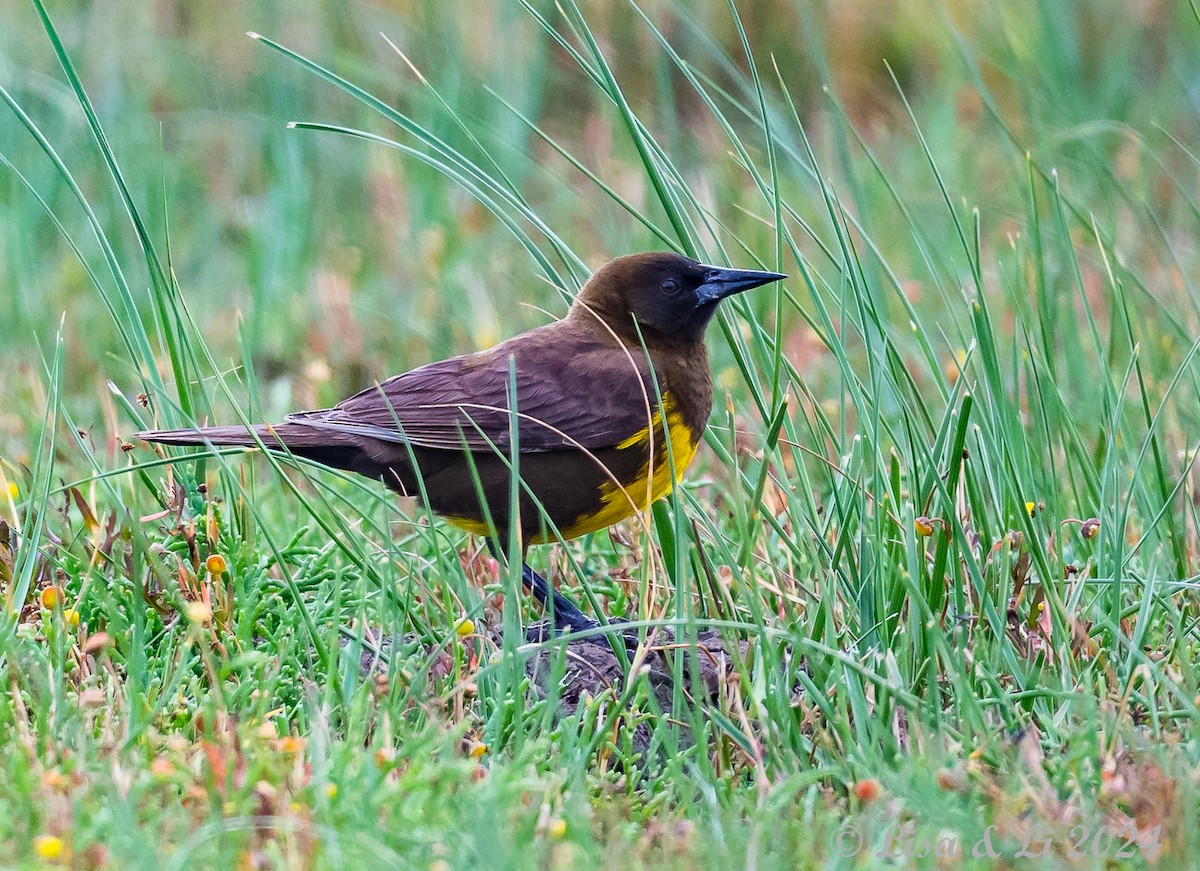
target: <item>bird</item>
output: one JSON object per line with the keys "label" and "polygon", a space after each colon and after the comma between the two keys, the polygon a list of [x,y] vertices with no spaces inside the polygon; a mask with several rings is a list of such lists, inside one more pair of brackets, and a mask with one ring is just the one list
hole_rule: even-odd
{"label": "bird", "polygon": [[[402,495],[415,496],[437,515],[470,533],[484,536],[494,556],[515,532],[522,561],[522,582],[548,612],[553,629],[584,633],[604,625],[585,614],[527,564],[528,547],[596,532],[637,514],[671,492],[695,456],[711,411],[713,391],[705,334],[722,299],[788,277],[782,273],[712,266],[674,252],[648,252],[620,256],[599,267],[584,285],[564,317],[482,350],[423,365],[375,384],[329,408],[287,414],[281,423],[143,431],[135,437],[164,445],[262,447],[376,479]],[[519,485],[513,499],[514,472]]]}

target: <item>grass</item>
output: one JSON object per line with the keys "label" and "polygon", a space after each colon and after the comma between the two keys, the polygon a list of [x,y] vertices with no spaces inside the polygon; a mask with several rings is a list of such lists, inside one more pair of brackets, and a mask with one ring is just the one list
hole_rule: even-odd
{"label": "grass", "polygon": [[[105,13],[23,6],[3,36],[0,214],[6,292],[0,295],[0,571],[7,609],[0,630],[0,854],[16,867],[585,867],[936,867],[939,838],[960,848],[941,867],[1192,865],[1197,851],[1197,411],[1200,397],[1194,82],[1200,17],[1168,5],[947,2],[890,11],[865,3],[686,10],[667,5],[500,3],[466,12],[315,3],[306,12],[235,3],[223,17],[115,2]],[[128,439],[140,427],[273,419],[294,408],[320,406],[409,365],[482,346],[561,314],[590,267],[617,253],[652,248],[791,273],[788,283],[739,297],[710,332],[718,399],[706,447],[684,486],[647,518],[535,554],[536,564],[579,600],[691,641],[716,628],[732,652],[717,696],[706,695],[684,643],[666,655],[672,690],[635,665],[564,716],[562,644],[522,645],[486,631],[532,617],[511,576],[457,532],[363,480],[244,451],[163,456]],[[392,640],[390,671],[362,671],[378,632]]]}

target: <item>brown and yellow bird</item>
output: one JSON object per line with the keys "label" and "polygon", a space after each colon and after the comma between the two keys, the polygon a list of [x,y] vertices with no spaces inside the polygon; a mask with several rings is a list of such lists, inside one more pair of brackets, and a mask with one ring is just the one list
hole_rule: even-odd
{"label": "brown and yellow bird", "polygon": [[[529,545],[591,533],[634,515],[670,492],[695,454],[712,407],[712,387],[704,333],[721,299],[784,278],[780,273],[713,267],[674,253],[644,253],[615,258],[592,276],[563,320],[522,333],[490,349],[424,365],[365,390],[328,409],[290,414],[277,425],[208,427],[138,433],[143,440],[173,445],[259,445],[380,480],[400,493],[422,497],[431,510],[472,533],[487,536],[492,549],[516,530],[524,552]],[[523,581],[545,606],[551,598],[555,623],[579,632],[599,626],[523,563]],[[512,512],[512,470],[515,465],[520,486],[517,517]]]}

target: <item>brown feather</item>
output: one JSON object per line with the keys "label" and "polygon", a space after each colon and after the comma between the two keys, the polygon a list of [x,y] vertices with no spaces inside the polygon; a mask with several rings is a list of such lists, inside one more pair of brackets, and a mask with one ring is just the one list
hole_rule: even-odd
{"label": "brown feather", "polygon": [[[649,425],[655,405],[655,389],[642,348],[629,349],[613,335],[602,335],[576,319],[570,318],[532,331],[484,351],[419,367],[352,396],[333,408],[290,415],[286,421],[327,431],[364,435],[433,449],[460,450],[510,449],[513,409],[518,417],[517,437],[521,453],[574,448],[595,449],[618,444]],[[509,401],[514,379],[516,402]]]}

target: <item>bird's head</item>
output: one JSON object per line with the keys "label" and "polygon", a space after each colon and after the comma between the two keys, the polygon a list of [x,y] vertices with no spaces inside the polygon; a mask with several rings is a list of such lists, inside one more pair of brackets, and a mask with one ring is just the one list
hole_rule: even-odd
{"label": "bird's head", "polygon": [[693,342],[701,339],[721,300],[743,291],[783,279],[785,275],[773,272],[733,269],[702,264],[682,255],[658,252],[635,254],[616,258],[599,269],[581,291],[576,307],[596,314],[620,335],[630,336],[640,332],[647,340],[662,339]]}

